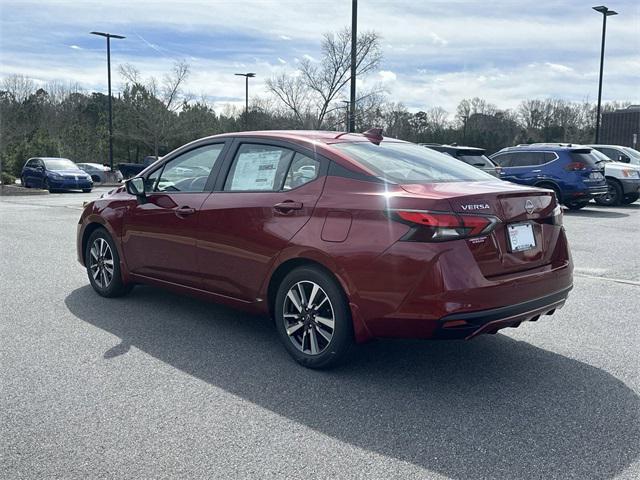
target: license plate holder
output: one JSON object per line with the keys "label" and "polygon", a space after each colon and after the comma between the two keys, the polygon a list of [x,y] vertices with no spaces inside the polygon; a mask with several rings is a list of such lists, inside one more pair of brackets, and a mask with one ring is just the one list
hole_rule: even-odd
{"label": "license plate holder", "polygon": [[528,223],[507,224],[507,234],[510,250],[512,252],[521,252],[535,248],[536,244],[534,232],[532,223]]}

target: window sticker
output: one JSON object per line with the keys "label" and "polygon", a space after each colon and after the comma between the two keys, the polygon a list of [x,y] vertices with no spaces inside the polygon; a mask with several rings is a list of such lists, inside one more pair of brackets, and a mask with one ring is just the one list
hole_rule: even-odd
{"label": "window sticker", "polygon": [[280,161],[282,150],[270,151],[251,152],[241,153],[237,160],[231,186],[231,190],[273,190],[276,175]]}

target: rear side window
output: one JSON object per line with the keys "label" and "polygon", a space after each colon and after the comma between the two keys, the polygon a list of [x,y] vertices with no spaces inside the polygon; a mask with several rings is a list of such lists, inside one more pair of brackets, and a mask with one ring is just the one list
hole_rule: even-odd
{"label": "rear side window", "polygon": [[318,161],[299,153],[296,153],[286,176],[283,190],[289,190],[300,186],[313,180],[318,176],[320,164]]}
{"label": "rear side window", "polygon": [[599,159],[596,155],[592,154],[590,150],[578,150],[570,152],[571,162],[580,162],[592,167],[596,166]]}
{"label": "rear side window", "polygon": [[511,166],[516,167],[520,167],[535,166],[540,165],[546,162],[544,152],[524,152],[514,152],[514,158]]}
{"label": "rear side window", "polygon": [[415,144],[383,141],[379,145],[369,142],[335,143],[330,146],[347,155],[375,174],[378,178],[395,183],[423,183],[495,180],[494,177],[476,168],[459,161],[452,157]]}

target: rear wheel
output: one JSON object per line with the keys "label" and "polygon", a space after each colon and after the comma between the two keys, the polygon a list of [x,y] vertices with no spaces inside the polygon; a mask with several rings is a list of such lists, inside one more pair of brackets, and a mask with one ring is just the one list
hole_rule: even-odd
{"label": "rear wheel", "polygon": [[95,291],[100,295],[106,297],[116,297],[124,295],[130,291],[133,286],[132,284],[125,284],[122,280],[119,256],[113,240],[107,231],[102,228],[97,228],[90,236],[87,243],[85,254],[85,264],[90,282]]}
{"label": "rear wheel", "polygon": [[309,368],[326,368],[335,366],[345,359],[353,343],[353,327],[348,303],[340,286],[332,276],[317,267],[298,267],[287,275],[280,285],[276,296],[274,312],[277,330],[285,348],[298,363]]}
{"label": "rear wheel", "polygon": [[539,187],[549,189],[554,191],[558,205],[562,203],[562,198],[561,193],[558,187],[553,184],[545,183],[535,185]]}
{"label": "rear wheel", "polygon": [[586,201],[582,200],[584,201],[575,201],[566,203],[565,206],[570,210],[579,210],[585,207],[589,202],[590,201]]}
{"label": "rear wheel", "polygon": [[93,190],[91,189],[83,189],[81,190],[85,193],[89,193]]}
{"label": "rear wheel", "polygon": [[632,193],[634,194],[629,194],[625,195],[621,203],[625,205],[627,205],[633,203],[639,199],[640,198],[640,194],[638,193]]}
{"label": "rear wheel", "polygon": [[622,201],[623,197],[623,192],[621,187],[617,181],[611,179],[607,179],[607,184],[608,190],[606,194],[595,197],[595,201],[598,205],[607,206],[615,206],[619,205]]}

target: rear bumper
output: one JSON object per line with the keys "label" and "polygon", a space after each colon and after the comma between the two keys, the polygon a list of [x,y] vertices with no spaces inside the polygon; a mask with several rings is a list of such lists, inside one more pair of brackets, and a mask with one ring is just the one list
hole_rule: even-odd
{"label": "rear bumper", "polygon": [[572,286],[558,292],[536,299],[514,305],[481,311],[449,315],[440,320],[438,328],[433,338],[448,339],[469,339],[484,333],[492,334],[505,327],[516,327],[525,321],[536,321],[543,315],[552,315],[555,311],[563,306],[572,287]]}
{"label": "rear bumper", "polygon": [[[563,304],[573,284],[573,265],[563,230],[558,230],[549,262],[534,268],[488,277],[483,274],[465,241],[458,241],[433,244],[398,242],[372,264],[362,279],[354,279],[357,284],[366,283],[367,289],[360,288],[357,301],[359,313],[372,337],[429,338],[469,338],[481,333],[492,333],[500,328],[515,325],[551,312]],[[547,235],[553,235],[554,231],[548,231]]]}

